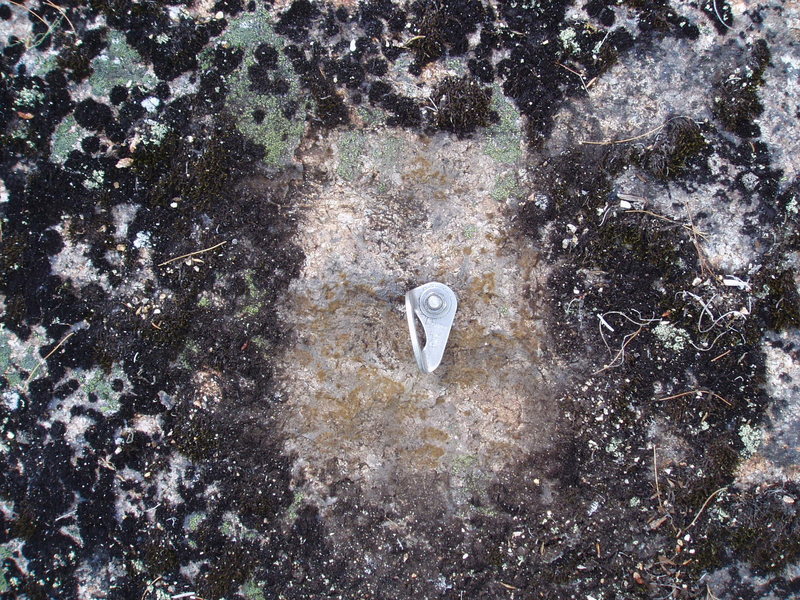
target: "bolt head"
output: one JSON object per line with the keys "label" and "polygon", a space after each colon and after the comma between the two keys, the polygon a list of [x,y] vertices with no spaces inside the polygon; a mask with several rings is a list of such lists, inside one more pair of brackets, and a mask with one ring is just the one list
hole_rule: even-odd
{"label": "bolt head", "polygon": [[428,308],[435,311],[441,309],[444,303],[443,299],[437,294],[431,294],[427,299],[427,304]]}

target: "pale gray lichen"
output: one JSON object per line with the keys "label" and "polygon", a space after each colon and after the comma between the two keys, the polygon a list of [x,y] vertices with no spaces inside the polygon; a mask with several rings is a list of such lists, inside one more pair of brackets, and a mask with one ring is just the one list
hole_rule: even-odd
{"label": "pale gray lichen", "polygon": [[15,109],[28,108],[33,107],[41,103],[45,99],[45,95],[41,90],[34,88],[24,88],[18,91],[14,103]]}
{"label": "pale gray lichen", "polygon": [[83,186],[90,190],[94,190],[99,188],[104,182],[105,178],[105,173],[100,170],[93,170],[89,177],[83,181]]}
{"label": "pale gray lichen", "polygon": [[758,450],[763,438],[763,432],[748,423],[746,423],[739,428],[739,436],[744,446],[742,454],[745,458],[752,456]]}
{"label": "pale gray lichen", "polygon": [[170,127],[164,124],[151,119],[149,119],[144,122],[146,127],[142,134],[142,143],[146,145],[160,145],[170,130]]}
{"label": "pale gray lichen", "polygon": [[653,328],[653,333],[665,348],[674,352],[680,352],[685,349],[691,339],[687,331],[677,327],[666,321],[662,321]]}

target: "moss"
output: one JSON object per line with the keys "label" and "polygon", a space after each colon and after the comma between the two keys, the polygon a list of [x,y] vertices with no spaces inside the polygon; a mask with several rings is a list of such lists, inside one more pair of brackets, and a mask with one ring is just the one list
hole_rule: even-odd
{"label": "moss", "polygon": [[764,81],[763,74],[770,60],[770,54],[766,42],[762,39],[755,43],[747,63],[725,74],[714,86],[714,98],[712,106],[713,113],[726,129],[742,137],[756,137],[761,134],[759,128],[753,120],[763,112],[763,106],[758,96],[758,91]]}
{"label": "moss", "polygon": [[738,557],[750,563],[757,573],[776,572],[795,562],[800,555],[800,520],[795,507],[782,501],[784,490],[768,490],[763,493],[750,497],[745,497],[739,506],[734,507],[736,518],[742,524],[729,531],[717,531],[716,535],[727,535],[730,547]]}
{"label": "moss", "polygon": [[11,537],[19,538],[25,541],[30,541],[40,535],[44,530],[44,524],[37,518],[33,512],[23,505],[18,509],[16,518],[11,524],[10,531]]}
{"label": "moss", "polygon": [[740,460],[737,449],[740,445],[734,433],[729,433],[718,436],[704,446],[698,465],[701,475],[697,476],[688,471],[683,487],[676,494],[675,503],[682,508],[689,519],[693,518],[696,513],[709,497],[713,493],[722,487],[730,484]]}
{"label": "moss", "polygon": [[800,299],[795,282],[795,275],[793,270],[772,271],[764,269],[756,279],[753,286],[757,291],[760,287],[762,299],[759,303],[759,314],[767,326],[774,331],[782,331],[800,327]]}
{"label": "moss", "polygon": [[639,155],[634,155],[632,159],[660,179],[665,180],[680,173],[690,158],[698,154],[707,144],[698,125],[694,120],[684,117],[674,117],[667,120],[652,145],[646,149]]}
{"label": "moss", "polygon": [[442,8],[430,1],[426,7],[421,17],[414,26],[412,39],[406,43],[406,47],[412,50],[418,67],[423,67],[429,63],[443,56],[447,48],[445,34],[445,29],[450,19]]}
{"label": "moss", "polygon": [[482,87],[477,81],[468,76],[458,78],[450,76],[441,81],[432,94],[432,101],[436,107],[431,125],[436,129],[451,132],[463,137],[474,132],[480,127],[486,127],[492,123],[497,123],[499,119],[498,115],[490,108],[492,93],[492,89]]}
{"label": "moss", "polygon": [[[93,73],[92,61],[96,54],[96,43],[90,44],[70,45],[56,58],[58,67],[69,72],[72,79],[77,82],[82,81]],[[95,43],[99,37],[101,41],[105,34],[104,30],[94,30],[92,37]]]}
{"label": "moss", "polygon": [[145,544],[141,551],[142,559],[148,571],[156,576],[166,573],[173,573],[178,571],[180,567],[180,561],[178,553],[173,544],[165,534],[155,535],[149,540]]}
{"label": "moss", "polygon": [[202,462],[212,457],[220,447],[221,436],[215,425],[214,419],[203,413],[196,413],[191,415],[188,422],[174,430],[174,442],[177,449],[190,460],[194,462]]}
{"label": "moss", "polygon": [[239,541],[228,543],[221,552],[219,558],[213,562],[209,570],[198,579],[198,596],[212,600],[232,597],[240,586],[250,579],[251,573],[256,565],[251,551],[248,544]]}
{"label": "moss", "polygon": [[238,169],[243,168],[242,158],[250,158],[242,155],[249,150],[230,129],[231,123],[222,118],[211,132],[204,151],[198,157],[189,142],[173,131],[166,133],[159,144],[142,144],[136,149],[132,168],[135,173],[150,180],[154,186],[149,198],[151,205],[167,207],[177,195],[189,210],[203,210],[229,191],[230,184]]}

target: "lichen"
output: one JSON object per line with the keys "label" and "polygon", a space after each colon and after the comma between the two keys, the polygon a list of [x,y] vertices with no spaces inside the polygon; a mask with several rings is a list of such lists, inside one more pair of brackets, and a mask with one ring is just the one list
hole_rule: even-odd
{"label": "lichen", "polygon": [[522,155],[521,145],[522,137],[520,122],[520,114],[517,108],[504,95],[500,86],[495,84],[493,88],[491,107],[499,116],[499,121],[486,129],[487,139],[484,148],[484,153],[498,162],[512,164],[518,161]]}
{"label": "lichen", "polygon": [[[260,6],[252,13],[243,13],[242,17],[233,20],[219,42],[245,51],[241,64],[226,79],[229,91],[226,101],[226,106],[236,120],[236,125],[240,132],[255,142],[262,145],[265,151],[264,162],[271,167],[280,167],[290,160],[305,130],[305,102],[297,80],[288,60],[281,51],[284,45],[283,39],[273,31],[267,10]],[[258,43],[268,42],[279,51],[278,63],[275,72],[289,84],[289,91],[281,97],[253,92],[247,70],[256,63],[254,51]],[[285,109],[291,102],[296,104],[295,114],[290,118],[285,115]]]}
{"label": "lichen", "polygon": [[341,136],[338,146],[339,148],[339,163],[337,167],[337,173],[343,180],[352,181],[357,175],[364,144],[364,138],[357,132],[347,132]]}
{"label": "lichen", "polygon": [[746,458],[750,457],[758,450],[763,438],[763,432],[748,423],[744,423],[739,429],[738,433],[743,445],[742,455]]}
{"label": "lichen", "polygon": [[509,198],[521,195],[522,190],[514,173],[506,173],[498,177],[491,192],[491,197],[498,202],[506,202]]}
{"label": "lichen", "polygon": [[691,338],[687,331],[677,327],[666,321],[660,321],[653,329],[653,333],[665,348],[674,352],[679,352],[683,351],[691,340]]}
{"label": "lichen", "polygon": [[79,145],[82,139],[90,134],[90,132],[78,124],[71,113],[61,121],[53,134],[52,139],[51,153],[50,157],[53,162],[62,163],[68,158],[70,152],[79,148]]}
{"label": "lichen", "polygon": [[260,584],[254,579],[250,579],[241,585],[241,594],[249,600],[265,600],[265,596]]}
{"label": "lichen", "polygon": [[113,87],[118,86],[128,87],[135,85],[148,90],[157,84],[158,80],[150,70],[142,66],[144,62],[139,53],[125,41],[124,35],[114,30],[110,30],[108,37],[108,45],[105,51],[95,58],[92,62],[93,74],[89,77],[88,82],[94,94],[100,96],[107,96]]}
{"label": "lichen", "polygon": [[105,173],[100,170],[93,170],[87,179],[83,183],[84,187],[88,189],[93,190],[97,189],[103,185],[105,178]]}

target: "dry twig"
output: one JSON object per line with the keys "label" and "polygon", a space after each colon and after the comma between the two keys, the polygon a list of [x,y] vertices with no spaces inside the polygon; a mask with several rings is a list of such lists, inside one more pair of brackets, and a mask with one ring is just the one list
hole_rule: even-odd
{"label": "dry twig", "polygon": [[26,386],[32,380],[34,376],[42,365],[46,363],[47,359],[49,359],[69,338],[75,334],[74,330],[68,333],[45,357],[34,367],[26,380]]}
{"label": "dry twig", "polygon": [[167,265],[173,262],[192,257],[218,248],[227,243],[227,239],[213,246],[203,249],[172,258],[159,264],[159,267]]}
{"label": "dry twig", "polygon": [[687,527],[680,531],[676,537],[680,537],[687,531],[693,527],[707,506],[714,497],[720,493],[727,489],[727,486],[723,486],[712,493],[705,501],[691,523]]}
{"label": "dry twig", "polygon": [[683,397],[690,395],[696,395],[703,396],[701,395],[706,394],[711,398],[720,400],[728,406],[732,406],[732,403],[728,401],[720,395],[708,390],[699,389],[695,389],[665,397],[659,398],[658,397],[657,401],[666,401],[675,399]]}

